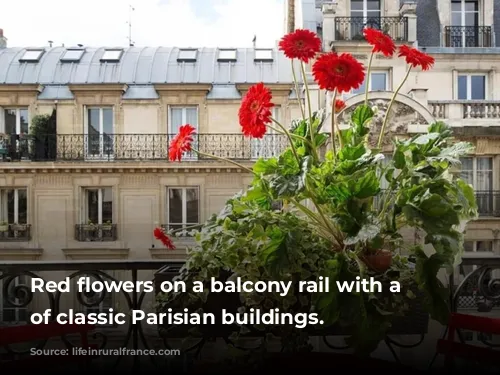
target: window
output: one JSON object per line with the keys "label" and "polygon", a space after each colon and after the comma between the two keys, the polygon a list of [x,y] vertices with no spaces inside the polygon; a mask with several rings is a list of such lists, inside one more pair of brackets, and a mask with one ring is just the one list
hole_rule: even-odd
{"label": "window", "polygon": [[183,49],[179,51],[178,59],[176,59],[180,62],[195,62],[197,59],[197,54],[198,50],[196,49]]}
{"label": "window", "polygon": [[20,108],[10,109],[8,108],[3,110],[3,121],[1,122],[2,128],[1,126],[0,132],[10,135],[14,135],[29,134],[29,127],[28,108]]}
{"label": "window", "polygon": [[113,193],[111,187],[106,187],[102,188],[84,188],[84,200],[83,215],[82,219],[84,224],[94,223],[95,224],[107,224],[113,222]]}
{"label": "window", "polygon": [[271,49],[256,49],[255,52],[255,61],[273,61],[273,50]]}
{"label": "window", "polygon": [[236,49],[221,49],[220,51],[219,49],[218,61],[236,61],[237,57],[237,53]]}
{"label": "window", "polygon": [[[260,139],[256,138],[252,139],[251,150],[251,155],[252,159],[256,160],[260,158],[266,158],[277,157],[283,150],[287,144],[281,134],[277,134],[273,129],[268,129],[265,136]],[[277,122],[281,122],[281,106],[276,105],[271,109],[272,113],[272,118],[276,120]]]}
{"label": "window", "polygon": [[38,62],[45,51],[42,49],[28,49],[19,60],[21,62]]}
{"label": "window", "polygon": [[12,189],[0,189],[0,221],[5,222],[9,224],[27,224],[27,188],[14,188]]}
{"label": "window", "polygon": [[473,186],[476,191],[491,191],[493,187],[493,159],[490,157],[466,157],[461,159],[462,166],[461,173],[461,178]]}
{"label": "window", "polygon": [[[5,285],[7,288],[7,293],[0,298],[0,325],[8,325],[28,322],[28,311],[27,307],[18,307],[16,306],[23,303],[25,299],[16,298],[16,287],[22,285],[24,286],[29,285],[27,276],[22,275],[14,278],[15,279],[4,278],[0,284],[2,292]],[[6,285],[2,283],[8,283]]]}
{"label": "window", "polygon": [[451,26],[470,26],[474,27],[479,25],[479,4],[477,0],[451,0]]}
{"label": "window", "polygon": [[169,187],[167,190],[167,230],[176,230],[185,229],[188,227],[199,224],[200,220],[199,207],[199,187]]}
{"label": "window", "polygon": [[484,240],[486,241],[465,241],[464,244],[464,250],[467,252],[492,252],[493,250],[493,241],[489,240]]}
{"label": "window", "polygon": [[84,131],[85,135],[85,155],[86,159],[94,159],[98,160],[107,159],[112,159],[114,154],[113,113],[113,108],[109,107],[103,107],[101,108],[95,107],[85,109],[86,114]]}
{"label": "window", "polygon": [[486,100],[486,75],[482,74],[459,74],[458,77],[457,91],[457,96],[458,100]]}
{"label": "window", "polygon": [[[389,71],[372,71],[370,74],[369,87],[369,91],[387,91],[389,84]],[[360,94],[364,94],[366,85],[366,78],[364,83],[357,89],[353,89],[352,92],[353,95]]]}
{"label": "window", "polygon": [[351,17],[375,18],[380,18],[381,14],[381,0],[351,0],[350,5],[351,3]]}
{"label": "window", "polygon": [[[195,128],[198,134],[198,107],[194,106],[185,107],[171,106],[170,109],[170,117],[168,129],[169,137],[171,139],[179,132],[179,128],[185,124],[189,124]],[[193,152],[188,152],[183,155],[183,159],[197,159],[197,154]],[[198,146],[197,137],[196,135],[192,136],[194,141],[192,145],[196,150]]]}
{"label": "window", "polygon": [[76,62],[80,61],[80,60],[83,55],[85,51],[84,49],[68,49],[61,58],[60,60],[64,62]]}
{"label": "window", "polygon": [[101,62],[118,62],[120,59],[122,55],[123,51],[122,49],[106,49],[101,59]]}

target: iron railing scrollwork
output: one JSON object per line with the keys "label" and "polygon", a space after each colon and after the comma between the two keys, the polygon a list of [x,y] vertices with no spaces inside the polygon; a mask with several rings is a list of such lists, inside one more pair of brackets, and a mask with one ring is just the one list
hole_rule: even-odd
{"label": "iron railing scrollwork", "polygon": [[445,26],[444,31],[444,37],[445,47],[493,47],[493,32],[491,26]]}
{"label": "iron railing scrollwork", "polygon": [[116,241],[118,237],[117,230],[117,224],[75,224],[75,240],[82,242],[103,242]]}
{"label": "iron railing scrollwork", "polygon": [[0,224],[0,242],[23,242],[31,240],[31,224]]}
{"label": "iron railing scrollwork", "polygon": [[364,41],[363,29],[368,28],[374,28],[382,31],[392,37],[396,41],[408,41],[408,21],[406,17],[335,17],[335,40],[340,41]]}

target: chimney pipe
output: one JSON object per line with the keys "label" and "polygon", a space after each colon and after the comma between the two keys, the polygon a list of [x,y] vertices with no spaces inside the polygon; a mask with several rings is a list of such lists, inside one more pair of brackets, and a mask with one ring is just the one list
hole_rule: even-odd
{"label": "chimney pipe", "polygon": [[6,48],[7,46],[7,38],[4,36],[3,29],[0,28],[0,48]]}

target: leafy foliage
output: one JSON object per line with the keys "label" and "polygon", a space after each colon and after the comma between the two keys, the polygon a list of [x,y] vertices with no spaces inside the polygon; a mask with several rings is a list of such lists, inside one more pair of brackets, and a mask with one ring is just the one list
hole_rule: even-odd
{"label": "leafy foliage", "polygon": [[[274,294],[245,293],[241,295],[241,308],[275,308],[292,313],[317,311],[328,327],[349,327],[350,340],[359,353],[369,353],[374,350],[389,328],[394,317],[403,314],[415,289],[424,293],[428,310],[433,318],[445,324],[449,313],[447,290],[438,279],[438,272],[444,268],[450,270],[459,262],[463,249],[462,224],[478,214],[472,187],[450,172],[451,168],[460,164],[460,158],[473,149],[465,142],[453,143],[451,128],[440,122],[430,125],[427,133],[402,140],[393,140],[392,158],[384,163],[385,155],[379,150],[370,148],[367,141],[373,110],[362,104],[352,114],[350,127],[341,133],[340,145],[319,158],[318,151],[328,141],[328,135],[320,133],[325,117],[323,112],[316,112],[311,118],[293,122],[290,132],[293,142],[280,156],[266,160],[260,159],[254,166],[255,178],[247,191],[231,199],[220,214],[211,218],[197,235],[198,246],[191,250],[180,277],[188,283],[213,277],[240,277],[244,280],[292,280],[295,290],[285,297]],[[339,292],[335,282],[355,280],[356,276],[373,277],[386,285],[393,280],[399,281],[404,288],[402,293]],[[328,276],[331,284],[329,293],[300,294],[296,288],[299,280],[317,280],[319,276]],[[392,267],[383,272],[373,271],[366,262],[366,257],[381,250],[390,250],[393,255]],[[208,299],[208,291],[200,295],[182,294],[164,296],[163,306],[179,301],[185,307]],[[424,233],[424,243],[407,247],[400,233],[406,227]],[[286,338],[287,327],[257,327],[266,332],[278,333]],[[272,211],[272,203],[277,200],[285,202],[287,209]],[[381,190],[380,180],[382,176],[388,181],[388,189]],[[408,255],[415,260],[414,268],[408,260]],[[424,251],[424,244],[432,250]]]}

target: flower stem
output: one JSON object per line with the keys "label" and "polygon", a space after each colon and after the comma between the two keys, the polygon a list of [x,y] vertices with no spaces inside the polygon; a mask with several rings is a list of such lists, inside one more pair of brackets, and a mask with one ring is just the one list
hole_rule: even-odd
{"label": "flower stem", "polygon": [[227,162],[247,171],[250,173],[255,175],[255,172],[249,168],[242,165],[241,164],[226,158],[220,157],[210,154],[204,153],[198,150],[194,149],[191,150],[202,156],[205,156],[214,159],[222,161]]}
{"label": "flower stem", "polygon": [[337,115],[335,111],[335,105],[337,94],[337,89],[335,89],[334,92],[333,100],[332,105],[332,139],[334,143],[334,152],[336,152],[335,149],[335,133],[338,133],[340,149],[341,148],[343,147],[342,135],[339,128],[336,119],[337,121]]}
{"label": "flower stem", "polygon": [[411,71],[412,67],[413,66],[409,65],[405,76],[396,90],[393,95],[390,102],[386,112],[383,124],[380,132],[378,141],[377,148],[381,147],[385,129],[393,104],[397,95],[408,78]]}
{"label": "flower stem", "polygon": [[292,151],[298,163],[299,166],[300,164],[300,159],[295,148],[292,137],[291,136],[287,129],[277,121],[275,119],[271,118],[272,121],[282,129],[284,133],[288,138],[291,148]]}
{"label": "flower stem", "polygon": [[368,103],[368,98],[370,79],[370,75],[372,62],[374,54],[373,49],[370,55],[370,56],[367,70],[365,84],[365,104],[367,107]]}
{"label": "flower stem", "polygon": [[305,68],[305,64],[301,61],[301,67],[302,75],[305,87],[307,99],[309,116],[310,133],[311,141],[314,148],[315,143],[314,138],[314,132],[312,120],[312,116],[311,103],[310,95]]}
{"label": "flower stem", "polygon": [[299,87],[295,70],[294,61],[295,60],[291,59],[291,63],[293,79],[295,87],[296,94],[303,120],[305,120],[305,111],[300,96]]}
{"label": "flower stem", "polygon": [[[290,132],[290,136],[293,138],[300,140],[309,144],[310,146],[310,140],[307,139],[301,136],[291,133]],[[286,133],[270,125],[266,125],[268,128],[279,134],[284,135]]]}

